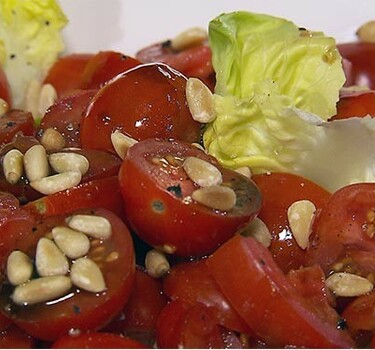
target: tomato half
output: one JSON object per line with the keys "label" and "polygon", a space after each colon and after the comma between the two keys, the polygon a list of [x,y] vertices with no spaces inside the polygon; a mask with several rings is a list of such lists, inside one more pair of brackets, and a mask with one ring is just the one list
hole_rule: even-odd
{"label": "tomato half", "polygon": [[36,339],[29,335],[25,332],[15,325],[12,325],[8,328],[0,332],[0,349],[36,349]]}
{"label": "tomato half", "polygon": [[[101,216],[109,220],[113,232],[109,238],[101,240],[96,239],[90,240],[90,249],[86,256],[97,263],[103,275],[106,285],[106,291],[96,293],[90,292],[78,287],[73,287],[63,296],[54,300],[23,306],[16,305],[10,298],[13,288],[4,280],[1,286],[2,293],[0,297],[1,311],[10,318],[21,328],[38,339],[52,341],[74,329],[81,331],[98,330],[108,323],[125,305],[129,297],[134,279],[135,261],[133,245],[129,231],[120,218],[105,209],[91,209],[78,212],[84,214]],[[65,226],[67,215],[46,218],[27,233],[29,240],[28,247],[23,241],[13,245],[12,250],[20,249],[31,257],[35,257],[35,249],[39,239],[46,236],[55,226]],[[22,242],[22,249],[19,248]]]}
{"label": "tomato half", "polygon": [[263,197],[263,201],[261,210],[258,216],[264,221],[271,233],[272,237],[271,245],[269,248],[273,257],[280,268],[285,272],[291,269],[297,269],[305,264],[305,251],[300,248],[296,242],[290,230],[287,214],[289,206],[296,201],[301,200],[309,200],[314,203],[318,211],[328,199],[331,194],[316,184],[300,176],[286,173],[264,173],[266,174],[254,175],[252,178],[259,188]]}
{"label": "tomato half", "polygon": [[149,65],[142,65],[127,71],[106,84],[96,95],[90,104],[85,114],[80,128],[82,145],[86,148],[101,149],[114,152],[110,137],[112,132],[119,130],[135,139],[139,140],[154,137],[169,139],[180,139],[189,142],[197,142],[200,137],[200,123],[193,120],[186,102],[185,93],[186,78],[181,74],[165,65],[159,64],[151,64]]}
{"label": "tomato half", "polygon": [[[137,143],[130,148],[121,166],[119,174],[120,185],[125,205],[125,212],[130,224],[141,238],[149,244],[155,246],[170,246],[175,254],[180,256],[203,255],[211,252],[233,235],[239,227],[250,221],[260,210],[261,198],[258,188],[251,180],[231,170],[222,168],[217,161],[192,145],[181,141],[171,141],[155,139],[148,139]],[[206,161],[217,167],[223,176],[223,184],[233,189],[236,195],[236,202],[233,209],[226,211],[214,210],[191,199],[191,193],[199,187],[187,176],[182,166],[184,159],[189,156],[197,157]]]}
{"label": "tomato half", "polygon": [[207,259],[207,265],[211,273],[225,295],[239,314],[243,317],[255,334],[269,346],[282,347],[332,348],[353,347],[353,342],[345,330],[338,330],[337,325],[321,318],[319,314],[315,313],[308,299],[298,294],[278,267],[267,249],[253,238],[236,235],[219,248],[214,254]]}
{"label": "tomato half", "polygon": [[13,137],[19,132],[26,136],[30,136],[34,134],[35,130],[34,124],[34,120],[31,113],[20,110],[11,110],[1,116],[0,121],[0,145],[5,144],[12,141]]}

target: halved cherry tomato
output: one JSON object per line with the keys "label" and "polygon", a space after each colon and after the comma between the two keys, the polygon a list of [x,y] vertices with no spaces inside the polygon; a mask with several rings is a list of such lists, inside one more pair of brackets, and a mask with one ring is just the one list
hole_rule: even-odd
{"label": "halved cherry tomato", "polygon": [[336,115],[331,118],[331,120],[351,118],[352,117],[364,117],[368,115],[375,117],[375,91],[370,90],[365,92],[360,93],[350,94],[342,96],[337,104],[337,111]]}
{"label": "halved cherry tomato", "polygon": [[8,328],[0,332],[0,349],[36,349],[36,339],[31,336],[21,329],[15,325],[12,325]]}
{"label": "halved cherry tomato", "polygon": [[49,128],[53,128],[60,132],[65,139],[66,143],[66,147],[80,147],[81,143],[80,140],[79,129],[83,113],[94,96],[97,90],[86,90],[82,91],[77,91],[57,100],[46,112],[42,120],[37,134],[39,139],[42,135],[44,130]]}
{"label": "halved cherry tomato", "polygon": [[236,235],[219,248],[215,253],[206,260],[209,270],[225,295],[239,314],[243,317],[255,334],[269,346],[278,347],[297,347],[326,348],[353,347],[353,342],[346,331],[337,329],[337,324],[333,324],[316,313],[310,304],[309,299],[302,297],[293,287],[273,260],[269,251],[260,243],[251,237],[244,237],[240,235]]}
{"label": "halved cherry tomato", "polygon": [[371,215],[374,213],[375,203],[375,184],[371,183],[360,183],[347,186],[335,192],[323,208],[316,218],[313,225],[313,231],[310,237],[310,244],[307,252],[307,256],[309,264],[319,264],[326,273],[330,272],[334,264],[342,259],[347,259],[350,255],[350,251],[366,251],[375,254],[375,243],[373,238],[374,232],[374,221]]}
{"label": "halved cherry tomato", "polygon": [[83,72],[81,80],[81,89],[99,89],[108,81],[119,74],[128,70],[129,69],[141,64],[141,62],[129,56],[123,54],[119,52],[111,51],[101,51],[96,54],[90,59]]}
{"label": "halved cherry tomato", "polygon": [[52,344],[51,348],[54,349],[118,349],[122,348],[127,349],[145,349],[146,346],[131,338],[109,333],[99,332],[89,332],[87,333],[82,333],[78,335],[71,336],[67,335],[60,338]]}
{"label": "halved cherry tomato", "polygon": [[[130,224],[141,238],[149,244],[155,246],[170,246],[175,254],[180,256],[203,255],[211,252],[233,235],[239,227],[245,224],[254,218],[260,210],[261,198],[258,188],[251,180],[231,170],[222,168],[216,160],[197,148],[185,142],[154,139],[148,139],[137,143],[130,148],[121,166],[119,174],[120,185],[125,205],[125,212]],[[216,166],[222,174],[224,184],[235,191],[237,199],[234,208],[228,211],[218,211],[203,205],[191,199],[191,193],[199,187],[187,176],[182,166],[184,159],[190,156],[200,158]]]}
{"label": "halved cherry tomato", "polygon": [[266,174],[254,175],[252,178],[259,188],[263,197],[262,207],[258,217],[264,221],[271,233],[272,239],[270,249],[273,257],[280,268],[285,272],[291,269],[297,269],[305,264],[305,253],[297,244],[290,230],[287,214],[288,207],[297,200],[309,200],[313,202],[318,210],[319,210],[328,199],[331,194],[316,184],[300,176],[286,173],[264,173]]}
{"label": "halved cherry tomato", "polygon": [[21,133],[26,136],[30,136],[34,134],[35,130],[34,124],[34,120],[31,113],[20,110],[10,110],[0,117],[0,145],[5,144],[12,141],[13,138],[17,133]]}
{"label": "halved cherry tomato", "polygon": [[51,84],[55,88],[59,98],[68,95],[74,91],[80,89],[82,78],[82,74],[89,60],[95,55],[91,54],[70,54],[60,57],[54,64],[50,69],[44,81],[45,84]]}
{"label": "halved cherry tomato", "polygon": [[10,105],[11,105],[11,97],[10,93],[8,80],[1,66],[0,68],[0,98],[4,100]]}
{"label": "halved cherry tomato", "polygon": [[136,67],[118,76],[99,91],[90,104],[85,114],[80,128],[82,145],[86,148],[101,149],[114,152],[110,137],[112,132],[119,130],[138,140],[154,137],[169,139],[180,139],[189,142],[197,142],[200,138],[200,123],[193,120],[186,102],[185,93],[186,78],[178,72],[163,64],[151,64]]}
{"label": "halved cherry tomato", "polygon": [[210,309],[212,315],[215,319],[217,323],[229,329],[242,333],[251,334],[251,330],[246,323],[233,308],[221,291],[218,285],[209,272],[204,260],[182,263],[173,266],[168,274],[163,281],[163,289],[171,300],[179,300],[193,305],[197,303],[201,303]]}
{"label": "halved cherry tomato", "polygon": [[[66,295],[50,302],[38,303],[34,305],[18,306],[11,300],[10,295],[13,289],[6,281],[2,281],[2,293],[0,297],[1,311],[11,318],[20,328],[39,339],[50,341],[56,340],[60,336],[68,334],[69,330],[76,329],[83,331],[89,330],[96,331],[108,323],[125,305],[129,297],[134,279],[135,261],[133,245],[129,231],[120,218],[105,209],[87,209],[76,213],[102,216],[109,220],[112,230],[111,236],[103,240],[92,240],[90,249],[86,256],[98,264],[104,277],[106,285],[106,290],[99,293],[89,292],[74,286]],[[29,241],[28,245],[23,242],[17,242],[12,246],[12,250],[20,249],[31,257],[35,256],[35,248],[40,237],[44,237],[56,226],[64,226],[66,221],[66,215],[46,218],[35,227],[30,229],[26,234]]]}

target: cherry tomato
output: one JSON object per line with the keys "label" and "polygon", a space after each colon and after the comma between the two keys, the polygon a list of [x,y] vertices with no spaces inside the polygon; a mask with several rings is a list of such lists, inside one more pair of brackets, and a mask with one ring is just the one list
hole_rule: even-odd
{"label": "cherry tomato", "polygon": [[81,82],[81,89],[98,89],[102,87],[105,83],[114,77],[123,72],[140,64],[141,62],[129,56],[127,56],[119,52],[111,51],[101,51],[96,54],[91,58],[86,66],[82,75]]}
{"label": "cherry tomato", "polygon": [[310,300],[301,296],[291,284],[273,260],[269,251],[260,243],[251,237],[245,237],[237,235],[229,240],[207,259],[207,263],[209,270],[225,295],[239,314],[243,317],[255,334],[269,346],[279,347],[290,346],[316,347],[323,348],[352,347],[354,343],[345,331],[337,329],[337,324],[333,324],[315,312]]}
{"label": "cherry tomato", "polygon": [[44,81],[45,84],[51,84],[55,88],[57,93],[60,98],[67,95],[80,88],[81,84],[82,74],[87,64],[94,55],[92,54],[70,54],[62,57],[58,59],[50,69]]}
{"label": "cherry tomato", "polygon": [[29,335],[25,332],[15,325],[12,325],[8,328],[0,332],[0,349],[36,349],[36,339]]}
{"label": "cherry tomato", "polygon": [[42,120],[37,134],[39,139],[47,128],[53,128],[60,132],[66,141],[66,147],[80,147],[81,145],[79,132],[79,128],[83,113],[94,96],[97,90],[88,90],[84,91],[77,91],[56,101],[46,112]]}
{"label": "cherry tomato", "polygon": [[338,49],[343,58],[347,59],[351,63],[351,67],[350,72],[347,77],[345,85],[350,86],[355,85],[368,87],[371,89],[375,89],[375,43],[355,42],[350,43],[344,43],[338,45]]}
{"label": "cherry tomato", "polygon": [[347,259],[351,251],[360,251],[375,252],[375,244],[373,240],[374,228],[374,223],[371,215],[374,213],[375,203],[375,184],[371,183],[360,183],[347,186],[335,192],[328,201],[316,218],[313,225],[313,231],[310,237],[310,244],[307,251],[309,264],[319,264],[326,273],[330,272],[334,264],[342,259]]}
{"label": "cherry tomato", "polygon": [[284,272],[288,272],[291,269],[297,269],[305,264],[305,253],[297,244],[292,234],[290,229],[287,215],[287,211],[291,204],[299,200],[311,200],[319,210],[328,199],[330,194],[319,186],[312,182],[297,175],[285,173],[255,174],[252,178],[259,188],[263,197],[262,207],[258,217],[264,221],[271,233],[272,237],[271,245],[269,248],[275,261]]}
{"label": "cherry tomato", "polygon": [[368,115],[375,116],[375,91],[370,91],[342,96],[337,104],[337,111],[336,115],[331,118],[331,120],[351,118],[352,117],[364,117]]}
{"label": "cherry tomato", "polygon": [[135,139],[140,140],[153,137],[169,139],[180,139],[189,142],[197,142],[200,137],[200,123],[193,120],[186,102],[185,93],[186,78],[166,65],[157,64],[139,66],[119,75],[99,91],[90,104],[85,114],[80,128],[82,145],[86,148],[101,149],[114,152],[110,137],[112,132],[119,130]]}
{"label": "cherry tomato", "polygon": [[199,260],[201,261],[181,263],[172,267],[169,273],[163,280],[163,289],[171,300],[178,300],[192,304],[200,303],[211,309],[211,312],[217,323],[229,329],[242,333],[250,334],[251,330],[246,323],[233,308],[221,291],[216,282],[210,274],[204,260]]}
{"label": "cherry tomato", "polygon": [[1,66],[0,68],[0,98],[4,100],[10,105],[11,105],[11,96],[8,81],[6,76]]}
{"label": "cherry tomato", "polygon": [[122,348],[127,349],[144,349],[147,347],[137,341],[130,338],[114,334],[101,332],[89,332],[87,333],[82,333],[78,335],[70,336],[69,335],[63,336],[53,343],[51,347],[53,349],[118,349]]}
{"label": "cherry tomato", "polygon": [[[125,205],[125,212],[130,224],[141,238],[152,246],[166,246],[171,247],[174,253],[179,256],[202,255],[211,252],[235,233],[238,228],[254,218],[260,209],[261,197],[258,189],[252,181],[235,172],[221,167],[214,159],[190,144],[180,141],[171,141],[155,139],[149,139],[137,143],[129,148],[127,155],[122,164],[119,173],[120,185]],[[198,187],[187,175],[182,165],[185,158],[190,156],[200,158],[216,166],[221,172],[224,184],[231,187],[235,191],[237,199],[233,209],[226,211],[218,211],[191,200],[191,194]]]}
{"label": "cherry tomato", "polygon": [[34,124],[34,120],[31,113],[19,110],[10,110],[0,117],[0,145],[5,144],[12,141],[13,137],[18,133],[29,136],[33,135],[35,131]]}
{"label": "cherry tomato", "polygon": [[[42,302],[25,306],[16,305],[10,297],[13,289],[6,280],[2,282],[2,293],[0,297],[1,311],[11,318],[18,326],[36,338],[48,341],[52,341],[74,329],[81,331],[96,331],[108,323],[125,305],[129,297],[134,280],[135,260],[131,237],[127,228],[121,220],[112,213],[104,209],[88,209],[74,213],[97,215],[106,218],[111,224],[112,233],[109,238],[101,240],[91,240],[90,249],[86,256],[98,264],[105,280],[106,291],[95,293],[87,291],[79,287],[74,287],[63,296],[49,302]],[[27,247],[23,241],[13,245],[12,250],[20,249],[31,257],[35,257],[35,248],[40,238],[51,232],[52,228],[59,226],[65,226],[67,215],[48,217],[26,233],[30,243]],[[19,247],[22,242],[22,249]]]}

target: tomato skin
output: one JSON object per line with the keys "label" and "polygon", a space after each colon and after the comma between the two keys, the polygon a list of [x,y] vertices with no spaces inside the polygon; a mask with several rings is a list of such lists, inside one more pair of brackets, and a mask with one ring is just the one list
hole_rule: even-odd
{"label": "tomato skin", "polygon": [[[237,229],[254,218],[260,209],[261,197],[258,189],[252,181],[235,172],[221,167],[214,159],[190,144],[180,141],[170,141],[155,139],[149,139],[137,143],[129,149],[126,157],[123,161],[119,172],[120,186],[125,206],[125,213],[131,226],[144,241],[153,246],[160,246],[169,245],[175,249],[174,254],[179,256],[204,255],[210,253],[235,233]],[[228,183],[236,193],[238,206],[227,212],[218,212],[193,201],[187,204],[183,199],[191,195],[196,186],[187,176],[181,165],[165,167],[161,164],[155,164],[154,159],[163,159],[167,156],[182,158],[192,156],[200,158],[214,164],[222,173],[224,183]]]}
{"label": "tomato skin", "polygon": [[[105,217],[110,221],[112,228],[111,238],[103,241],[103,249],[100,256],[94,257],[95,250],[90,250],[87,256],[97,261],[100,258],[102,272],[105,277],[107,289],[104,293],[92,293],[81,290],[77,293],[73,287],[71,291],[72,295],[68,298],[55,303],[40,303],[26,308],[6,307],[6,305],[12,305],[8,295],[1,295],[1,311],[11,318],[14,323],[31,335],[42,340],[53,341],[63,335],[68,334],[70,329],[77,329],[81,331],[95,331],[105,326],[125,305],[129,297],[134,280],[135,260],[133,245],[129,231],[120,218],[105,209],[80,210],[79,213],[92,214]],[[65,224],[66,215],[46,218],[28,233],[29,244],[27,246],[24,241],[14,245],[12,250],[18,249],[35,256],[35,249],[38,239],[45,236],[53,227]],[[118,253],[117,258],[111,261],[105,260],[107,254],[114,251]],[[121,265],[121,269],[115,268]],[[22,250],[20,247],[22,242]]]}
{"label": "tomato skin", "polygon": [[20,132],[26,136],[30,136],[34,134],[35,130],[34,124],[34,120],[31,113],[20,110],[13,109],[1,116],[0,121],[0,145],[2,145],[11,142],[13,138],[16,134]]}
{"label": "tomato skin", "polygon": [[354,117],[364,117],[368,115],[375,116],[375,91],[370,90],[365,92],[342,96],[337,104],[337,113],[330,120],[344,119]]}
{"label": "tomato skin", "polygon": [[210,274],[206,266],[205,259],[200,261],[181,263],[172,267],[168,274],[163,280],[163,289],[171,300],[178,300],[192,304],[200,303],[211,309],[211,315],[215,318],[217,323],[228,329],[242,333],[251,334],[251,330],[245,322],[233,308],[221,291],[216,282]]}
{"label": "tomato skin", "polygon": [[82,74],[87,64],[94,55],[92,54],[83,54],[72,54],[66,55],[58,59],[50,69],[45,79],[44,80],[44,84],[51,84],[55,89],[59,98],[68,95],[72,92],[80,88],[81,84]]}
{"label": "tomato skin", "polygon": [[15,325],[12,325],[8,328],[0,332],[0,349],[8,349],[12,348],[17,349],[36,349],[36,339],[29,335],[25,332]]}
{"label": "tomato skin", "polygon": [[264,341],[268,346],[277,347],[292,346],[314,348],[327,348],[352,347],[353,343],[348,334],[344,331],[336,329],[336,325],[320,318],[311,308],[309,300],[302,297],[292,286],[273,260],[271,255],[267,249],[253,238],[236,235],[219,248],[216,252],[207,259],[208,268],[224,294],[258,337]]}
{"label": "tomato skin", "polygon": [[3,69],[0,66],[0,98],[4,100],[11,106],[11,96],[10,92],[9,85],[7,78]]}
{"label": "tomato skin", "polygon": [[80,128],[82,144],[84,148],[100,149],[115,152],[109,136],[117,129],[137,140],[141,140],[154,137],[184,140],[188,142],[197,142],[200,138],[200,123],[193,120],[186,102],[185,92],[186,78],[178,72],[163,64],[152,64],[138,66],[119,75],[104,86],[96,95],[91,102],[85,114]]}
{"label": "tomato skin", "polygon": [[148,348],[137,341],[130,338],[114,334],[101,332],[90,332],[88,333],[82,333],[78,335],[72,336],[67,335],[60,338],[53,343],[51,347],[53,349],[94,349],[92,348],[101,349],[117,349],[121,348],[130,349],[143,349]]}
{"label": "tomato skin", "polygon": [[262,193],[263,199],[262,207],[258,216],[267,226],[271,233],[272,237],[271,245],[269,248],[275,261],[278,265],[285,273],[292,269],[297,269],[301,266],[305,266],[305,251],[300,248],[296,242],[290,230],[287,214],[287,210],[291,204],[298,200],[309,200],[313,202],[318,210],[322,207],[329,197],[330,193],[314,183],[297,175],[285,173],[269,173],[265,174],[253,175],[252,179],[257,185]]}

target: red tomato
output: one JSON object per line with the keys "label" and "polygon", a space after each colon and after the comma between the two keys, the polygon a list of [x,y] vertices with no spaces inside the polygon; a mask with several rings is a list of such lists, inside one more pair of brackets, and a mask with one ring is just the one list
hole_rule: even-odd
{"label": "red tomato", "polygon": [[200,123],[193,120],[186,102],[185,93],[186,77],[164,65],[158,64],[138,66],[118,76],[99,91],[90,104],[85,114],[80,128],[82,145],[86,148],[101,149],[114,152],[110,137],[112,132],[119,130],[138,140],[154,137],[169,139],[180,139],[189,142],[197,142],[200,137]]}
{"label": "red tomato", "polygon": [[7,78],[1,66],[0,67],[0,98],[4,100],[10,105],[11,105],[11,98],[9,86]]}
{"label": "red tomato", "polygon": [[157,318],[160,312],[168,301],[162,291],[161,280],[150,277],[149,275],[140,268],[136,269],[134,285],[128,302],[122,312],[106,327],[106,331],[125,334],[146,344],[153,346],[155,342],[155,332]]}
{"label": "red tomato", "polygon": [[109,51],[101,51],[94,55],[89,61],[83,72],[81,82],[81,88],[86,89],[98,89],[102,87],[105,83],[114,77],[123,72],[140,64],[141,62],[129,56],[127,56],[119,52]]}
{"label": "red tomato", "polygon": [[221,332],[221,328],[216,324],[214,319],[211,314],[210,309],[199,303],[192,305],[179,301],[171,301],[160,313],[157,324],[157,343],[158,347],[163,348],[223,348],[224,344]]}
{"label": "red tomato", "polygon": [[375,91],[370,91],[342,96],[337,104],[337,111],[336,115],[331,118],[331,120],[351,118],[352,117],[364,117],[368,115],[375,116]]}
{"label": "red tomato", "polygon": [[0,333],[0,349],[36,349],[36,340],[25,332],[15,325],[11,325],[10,327]]}
{"label": "red tomato", "polygon": [[44,81],[45,84],[50,84],[54,86],[59,97],[65,96],[78,89],[80,89],[81,83],[82,74],[87,64],[94,55],[92,54],[70,54],[59,58],[50,69]]}
{"label": "red tomato", "polygon": [[77,91],[63,98],[57,100],[46,112],[41,122],[39,130],[37,134],[39,138],[42,136],[44,130],[50,128],[54,128],[62,134],[66,142],[66,147],[80,147],[81,143],[80,141],[79,128],[83,114],[92,98],[93,98],[97,90],[88,90],[84,91]]}
{"label": "red tomato", "polygon": [[375,89],[375,43],[353,42],[349,43],[339,44],[338,47],[339,51],[343,58],[347,59],[351,63],[351,67],[350,72],[346,78],[347,78],[345,85],[348,86],[356,85],[369,87],[371,89]]}
{"label": "red tomato", "polygon": [[290,205],[296,201],[305,199],[313,202],[318,210],[328,199],[330,194],[319,186],[312,182],[297,175],[282,173],[266,174],[255,175],[251,178],[258,186],[262,194],[263,200],[262,207],[258,217],[263,220],[271,232],[272,238],[270,249],[273,257],[280,268],[285,272],[291,269],[297,269],[305,264],[305,253],[297,244],[291,232],[287,216],[287,211]]}
{"label": "red tomato", "polygon": [[51,348],[56,349],[118,349],[122,348],[127,349],[144,349],[147,347],[137,341],[130,338],[114,334],[99,332],[90,332],[88,333],[82,333],[78,335],[71,336],[67,335],[60,338],[52,344]]}
{"label": "red tomato", "polygon": [[315,313],[310,301],[299,294],[284,275],[272,258],[271,254],[263,245],[252,238],[236,235],[219,248],[212,256],[207,259],[207,263],[209,270],[225,295],[239,314],[243,317],[255,334],[269,346],[278,347],[336,348],[353,346],[353,342],[345,331],[337,329],[337,324],[333,324],[328,320],[321,318],[319,314]]}
{"label": "red tomato", "polygon": [[206,264],[204,260],[194,262],[184,263],[173,266],[169,273],[163,280],[163,289],[171,300],[178,300],[192,304],[200,303],[211,309],[212,316],[216,319],[216,323],[220,324],[228,329],[243,333],[250,334],[251,331],[246,323],[233,308],[221,291],[216,282],[208,271]]}
{"label": "red tomato", "polygon": [[10,110],[0,117],[0,145],[2,145],[12,141],[13,137],[18,133],[29,136],[33,135],[35,131],[34,124],[34,120],[31,113],[19,110]]}
{"label": "red tomato", "polygon": [[319,264],[327,274],[331,270],[333,265],[341,259],[347,258],[351,251],[366,251],[374,254],[375,250],[375,244],[373,238],[375,228],[375,224],[371,216],[374,212],[375,204],[375,183],[361,183],[347,186],[337,191],[332,195],[315,220],[313,227],[313,231],[310,237],[310,245],[307,252],[309,264]]}
{"label": "red tomato", "polygon": [[[7,284],[6,280],[1,283],[3,292],[0,297],[1,311],[7,315],[21,328],[31,335],[39,339],[50,341],[56,340],[60,336],[68,334],[69,330],[76,329],[82,331],[96,331],[108,323],[125,305],[129,297],[134,280],[135,260],[132,241],[129,231],[122,221],[112,213],[104,209],[91,209],[78,212],[81,213],[98,215],[108,219],[112,228],[112,234],[108,239],[100,240],[91,240],[91,247],[86,256],[98,264],[104,277],[107,288],[104,292],[95,293],[86,291],[81,288],[74,287],[64,296],[50,302],[43,302],[33,305],[21,307],[14,304],[10,297],[13,288]],[[19,249],[26,253],[31,257],[35,255],[36,244],[40,238],[51,232],[53,227],[65,225],[66,215],[46,218],[35,227],[30,229],[26,234],[30,244],[27,247],[23,241],[13,245],[12,250]],[[21,243],[23,248],[19,248]]]}
{"label": "red tomato", "polygon": [[[125,205],[125,212],[130,224],[141,238],[149,244],[155,246],[170,246],[178,256],[203,255],[211,252],[233,235],[239,227],[250,221],[260,210],[261,200],[259,190],[252,181],[235,172],[221,167],[214,159],[190,144],[180,141],[170,141],[155,139],[149,139],[137,143],[130,148],[123,162],[119,173],[120,185]],[[198,187],[187,175],[182,166],[184,159],[189,156],[197,157],[211,163],[221,171],[223,179],[223,183],[229,186],[235,191],[237,198],[235,207],[229,211],[218,211],[191,200],[191,194]]]}

